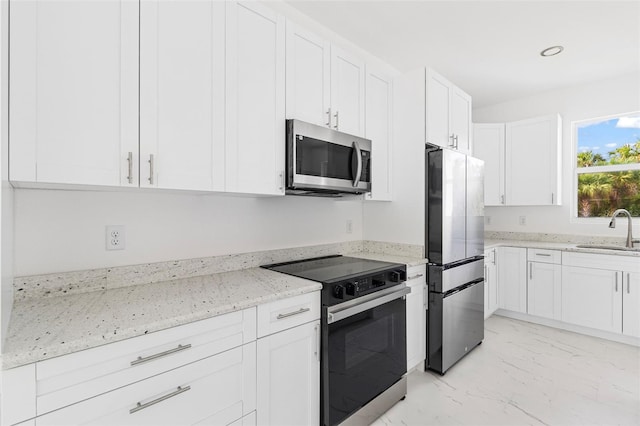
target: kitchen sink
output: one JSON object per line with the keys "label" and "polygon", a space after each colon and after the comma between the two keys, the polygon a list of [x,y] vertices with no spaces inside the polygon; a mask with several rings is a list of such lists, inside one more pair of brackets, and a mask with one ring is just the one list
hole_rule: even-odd
{"label": "kitchen sink", "polygon": [[582,245],[576,245],[576,248],[597,249],[606,250],[625,251],[640,252],[640,247],[629,248],[627,247],[615,245],[608,245],[588,244],[584,244]]}

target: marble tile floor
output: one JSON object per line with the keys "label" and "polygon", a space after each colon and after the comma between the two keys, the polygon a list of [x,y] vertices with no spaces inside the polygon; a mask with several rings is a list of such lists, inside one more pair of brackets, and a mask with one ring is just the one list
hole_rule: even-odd
{"label": "marble tile floor", "polygon": [[485,341],[443,376],[431,372],[413,371],[409,376],[408,394],[405,400],[398,403],[375,422],[373,426],[417,425],[640,425],[640,348],[494,315],[485,322]]}

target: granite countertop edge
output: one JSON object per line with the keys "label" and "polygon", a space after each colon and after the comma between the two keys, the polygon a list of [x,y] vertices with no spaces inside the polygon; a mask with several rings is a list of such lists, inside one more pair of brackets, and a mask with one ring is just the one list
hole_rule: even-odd
{"label": "granite countertop edge", "polygon": [[582,248],[576,247],[578,244],[568,243],[563,243],[525,240],[514,240],[504,239],[502,240],[494,239],[485,240],[485,250],[497,247],[513,247],[532,248],[556,250],[563,251],[581,253],[604,254],[608,255],[634,257],[640,257],[640,251],[634,251],[614,250],[591,248]]}
{"label": "granite countertop edge", "polygon": [[[251,268],[233,271],[173,280],[44,298],[37,298],[15,301],[2,360],[2,369],[6,370],[111,343],[249,308],[276,300],[322,290],[320,283],[260,268]],[[406,256],[364,252],[354,252],[345,255],[374,260],[405,264],[410,267],[427,263],[427,259]]]}

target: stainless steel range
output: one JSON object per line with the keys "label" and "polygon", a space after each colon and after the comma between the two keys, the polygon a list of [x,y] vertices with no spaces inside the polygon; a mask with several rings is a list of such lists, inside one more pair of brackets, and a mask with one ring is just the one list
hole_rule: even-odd
{"label": "stainless steel range", "polygon": [[405,285],[406,265],[341,256],[330,256],[265,266],[266,268],[323,283],[322,295],[321,382],[321,425],[368,425],[406,395],[406,306],[405,297],[411,290]]}

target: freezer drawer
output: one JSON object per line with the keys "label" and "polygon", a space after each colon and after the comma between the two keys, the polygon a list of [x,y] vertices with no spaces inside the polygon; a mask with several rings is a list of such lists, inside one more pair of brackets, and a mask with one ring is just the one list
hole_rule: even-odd
{"label": "freezer drawer", "polygon": [[452,267],[437,265],[429,265],[428,273],[428,278],[429,290],[432,292],[445,293],[453,289],[484,277],[484,257],[478,257],[465,263],[458,264],[457,266]]}
{"label": "freezer drawer", "polygon": [[427,363],[429,368],[443,374],[454,364],[474,348],[481,343],[484,337],[484,280],[455,291],[448,293],[430,293],[428,315],[428,359]]}

